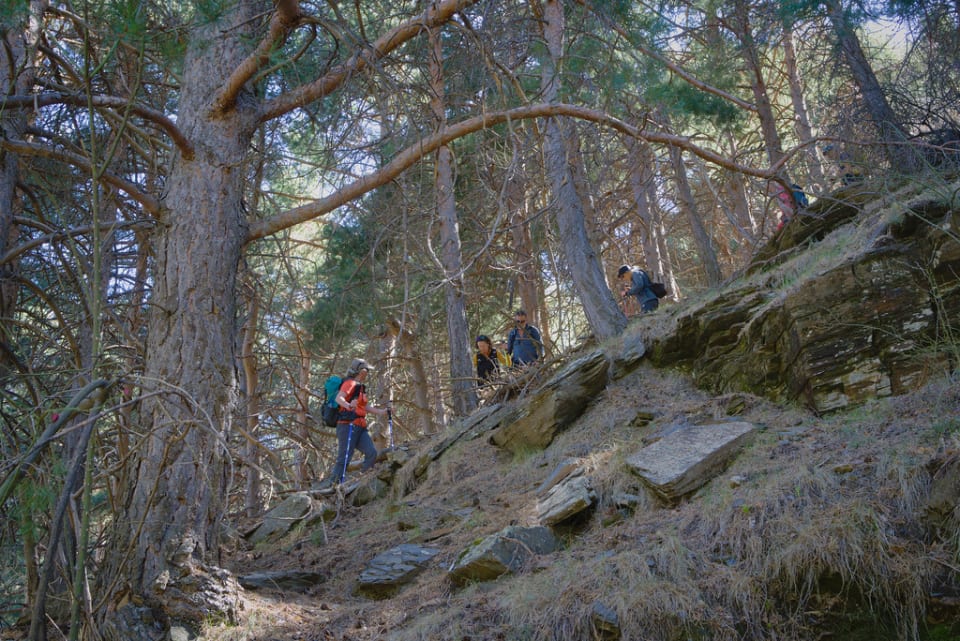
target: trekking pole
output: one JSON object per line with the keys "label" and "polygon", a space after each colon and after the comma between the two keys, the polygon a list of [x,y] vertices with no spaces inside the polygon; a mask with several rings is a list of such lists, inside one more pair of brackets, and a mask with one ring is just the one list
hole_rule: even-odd
{"label": "trekking pole", "polygon": [[392,450],[394,446],[393,433],[393,428],[392,411],[389,407],[387,410],[388,428],[388,447]]}
{"label": "trekking pole", "polygon": [[351,420],[349,427],[346,451],[344,457],[343,465],[339,481],[340,485],[344,483],[348,464],[352,454],[352,442],[353,424]]}

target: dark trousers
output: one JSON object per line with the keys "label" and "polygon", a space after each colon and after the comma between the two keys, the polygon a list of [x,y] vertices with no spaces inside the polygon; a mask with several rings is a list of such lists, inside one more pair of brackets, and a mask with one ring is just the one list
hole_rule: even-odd
{"label": "dark trousers", "polygon": [[348,465],[354,451],[359,450],[365,455],[361,471],[369,470],[375,464],[377,456],[377,450],[366,428],[353,425],[349,423],[341,422],[337,424],[338,452],[330,478],[333,483],[339,483],[343,482]]}

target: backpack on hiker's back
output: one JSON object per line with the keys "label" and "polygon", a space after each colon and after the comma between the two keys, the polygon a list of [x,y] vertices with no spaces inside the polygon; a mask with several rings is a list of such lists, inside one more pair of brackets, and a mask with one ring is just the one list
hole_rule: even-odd
{"label": "backpack on hiker's back", "polygon": [[[351,379],[351,377],[341,377],[336,375],[332,375],[324,382],[324,401],[322,406],[321,415],[323,424],[329,427],[336,427],[342,410],[336,401],[337,395],[343,383]],[[346,399],[349,403],[362,389],[363,385],[357,385]]]}
{"label": "backpack on hiker's back", "polygon": [[332,375],[324,382],[324,400],[321,413],[323,423],[328,427],[336,427],[340,408],[336,402],[336,398],[340,387],[344,379],[336,375]]}

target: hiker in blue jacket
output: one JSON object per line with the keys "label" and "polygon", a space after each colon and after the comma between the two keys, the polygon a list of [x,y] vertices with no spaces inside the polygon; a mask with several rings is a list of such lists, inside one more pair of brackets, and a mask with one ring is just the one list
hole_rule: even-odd
{"label": "hiker in blue jacket", "polygon": [[651,288],[652,281],[644,270],[638,267],[632,267],[628,265],[622,265],[618,270],[617,278],[624,286],[623,297],[635,296],[640,304],[642,312],[651,312],[659,307],[659,299]]}
{"label": "hiker in blue jacket", "polygon": [[537,361],[543,356],[543,346],[540,332],[536,327],[527,324],[527,315],[523,309],[518,309],[515,313],[515,325],[509,332],[506,351],[510,356],[515,367],[524,367]]}

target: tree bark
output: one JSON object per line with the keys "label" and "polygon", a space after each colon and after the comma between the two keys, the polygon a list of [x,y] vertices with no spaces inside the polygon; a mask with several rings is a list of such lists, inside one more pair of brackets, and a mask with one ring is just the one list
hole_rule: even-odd
{"label": "tree bark", "polygon": [[[236,584],[210,571],[217,557],[220,523],[224,513],[226,445],[237,405],[237,382],[235,372],[235,289],[237,270],[246,231],[241,204],[247,147],[257,125],[258,107],[246,91],[241,91],[233,109],[218,112],[212,108],[222,82],[243,59],[244,42],[250,38],[258,8],[256,2],[240,2],[221,19],[201,24],[192,32],[184,63],[178,125],[198,150],[192,159],[178,153],[173,159],[154,240],[156,269],[144,378],[145,396],[141,409],[144,438],[123,513],[118,519],[112,571],[104,574],[101,583],[106,590],[124,585],[175,620],[199,621],[215,613],[233,620],[237,603]],[[209,595],[194,597],[182,580],[204,571],[217,586],[219,603]],[[105,636],[116,640],[137,633],[118,620],[103,627]]]}
{"label": "tree bark", "polygon": [[677,191],[678,204],[688,219],[701,260],[708,287],[714,287],[720,284],[722,280],[722,273],[712,241],[697,210],[696,203],[687,176],[685,164],[682,157],[682,151],[675,147],[670,147],[669,152],[672,164]]}
{"label": "tree bark", "polygon": [[[30,0],[27,23],[15,28],[6,29],[2,40],[5,52],[0,69],[0,90],[3,96],[29,94],[32,90],[36,73],[34,59],[40,33],[41,17],[47,6],[47,0]],[[4,256],[17,242],[19,229],[14,219],[21,207],[18,185],[20,178],[20,156],[13,152],[0,153],[0,256]],[[17,278],[19,261],[15,259],[0,265],[0,322],[11,317],[18,298]],[[25,111],[12,109],[0,109],[0,135],[6,139],[21,140],[29,122]],[[6,349],[0,349],[0,383],[5,383],[8,369],[11,365],[10,352]],[[0,334],[0,341],[7,342],[7,337]]]}
{"label": "tree bark", "polygon": [[[440,222],[441,261],[444,272],[444,291],[446,303],[447,333],[449,342],[452,403],[455,416],[464,416],[476,409],[478,402],[470,352],[472,344],[469,334],[464,296],[465,278],[463,271],[459,223],[455,198],[454,171],[455,158],[448,145],[442,145],[435,155],[436,171],[434,183],[437,212]],[[438,27],[431,27],[428,32],[431,53],[429,63],[432,94],[430,103],[437,131],[444,130],[446,123],[446,113],[442,42]],[[437,2],[431,0],[429,14],[437,11]]]}
{"label": "tree bark", "polygon": [[[551,194],[555,206],[561,245],[588,322],[597,338],[601,341],[621,333],[626,325],[626,319],[607,284],[598,255],[589,242],[584,221],[584,207],[570,168],[568,149],[573,145],[566,140],[575,133],[562,118],[548,118],[544,124],[544,148],[545,162]],[[563,56],[564,14],[562,4],[557,0],[548,0],[542,4],[542,29],[550,55],[544,62],[541,81],[545,102],[555,102],[559,94],[559,65]]]}

